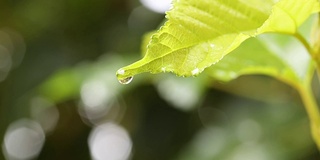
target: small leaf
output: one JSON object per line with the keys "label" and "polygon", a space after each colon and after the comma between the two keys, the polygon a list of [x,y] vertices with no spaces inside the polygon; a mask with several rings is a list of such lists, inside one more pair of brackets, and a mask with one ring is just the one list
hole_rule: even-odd
{"label": "small leaf", "polygon": [[155,73],[164,72],[173,72],[179,76],[196,76],[206,68],[216,63],[226,55],[238,47],[244,41],[249,38],[266,32],[270,32],[294,34],[303,21],[312,14],[320,10],[319,2],[316,0],[282,0],[277,3],[272,0],[251,0],[247,1],[235,0],[176,0],[173,4],[173,9],[167,13],[168,21],[152,37],[147,48],[146,54],[144,58],[128,66],[121,68],[117,73],[118,79],[124,79],[145,72]]}

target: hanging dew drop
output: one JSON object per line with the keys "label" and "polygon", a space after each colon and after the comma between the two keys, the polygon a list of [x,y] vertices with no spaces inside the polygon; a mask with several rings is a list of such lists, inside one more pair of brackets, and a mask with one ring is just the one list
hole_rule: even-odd
{"label": "hanging dew drop", "polygon": [[[118,79],[119,83],[124,84],[128,84],[132,81],[133,77],[134,76],[126,77],[125,76],[126,71],[125,70],[121,68],[121,69],[118,70],[116,74],[117,74]],[[124,77],[126,78],[123,78]]]}
{"label": "hanging dew drop", "polygon": [[118,79],[119,83],[124,84],[129,84],[133,79],[133,77],[129,77],[122,79]]}

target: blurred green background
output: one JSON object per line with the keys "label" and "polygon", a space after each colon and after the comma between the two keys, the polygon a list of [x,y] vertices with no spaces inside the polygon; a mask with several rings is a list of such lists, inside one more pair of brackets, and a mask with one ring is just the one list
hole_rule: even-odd
{"label": "blurred green background", "polygon": [[[170,74],[155,75],[145,74],[135,77],[130,85],[119,85],[115,75],[116,70],[140,58],[140,46],[144,34],[158,28],[165,18],[161,8],[161,1],[145,0],[21,0],[0,0],[0,133],[2,148],[0,159],[36,159],[55,160],[59,159],[136,160],[319,160],[320,156],[310,136],[309,129],[309,122],[297,92],[281,82],[265,76],[244,76],[228,83],[224,83],[212,80],[204,74],[196,78],[180,78]],[[315,83],[315,89],[320,87]],[[316,95],[320,94],[315,90]]]}

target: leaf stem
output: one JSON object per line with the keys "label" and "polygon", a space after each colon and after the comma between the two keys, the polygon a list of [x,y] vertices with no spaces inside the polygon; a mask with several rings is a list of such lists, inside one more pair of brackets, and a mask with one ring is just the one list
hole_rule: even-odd
{"label": "leaf stem", "polygon": [[[314,140],[318,148],[319,151],[320,149],[320,115],[319,108],[311,88],[310,89],[311,83],[311,78],[310,78],[301,85],[296,86],[299,92],[301,97],[307,113],[310,120],[311,133]],[[320,80],[320,62],[318,57],[317,59],[317,54],[313,48],[312,48],[308,42],[302,35],[297,32],[294,36],[302,43],[315,63],[318,76]]]}
{"label": "leaf stem", "polygon": [[311,133],[314,140],[319,150],[320,150],[320,113],[316,101],[312,92],[312,89],[309,87],[304,85],[304,86],[297,87],[300,94],[305,107],[310,120]]}

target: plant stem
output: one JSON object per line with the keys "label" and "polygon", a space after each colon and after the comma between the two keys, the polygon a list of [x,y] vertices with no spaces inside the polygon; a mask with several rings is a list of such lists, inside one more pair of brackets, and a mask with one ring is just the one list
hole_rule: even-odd
{"label": "plant stem", "polygon": [[[306,81],[303,85],[297,85],[297,88],[299,92],[307,112],[308,116],[310,120],[311,133],[314,140],[319,150],[320,150],[320,114],[318,106],[315,98],[311,88],[310,89],[311,83],[311,76],[310,79]],[[312,58],[315,63],[317,72],[320,81],[320,58],[319,60],[318,55],[315,51],[301,34],[297,33],[296,32],[295,36],[304,46],[307,50],[309,54]]]}
{"label": "plant stem", "polygon": [[300,94],[305,107],[310,120],[311,133],[314,140],[319,150],[320,150],[320,116],[318,107],[311,88],[307,86],[302,86],[298,88],[298,90]]}

